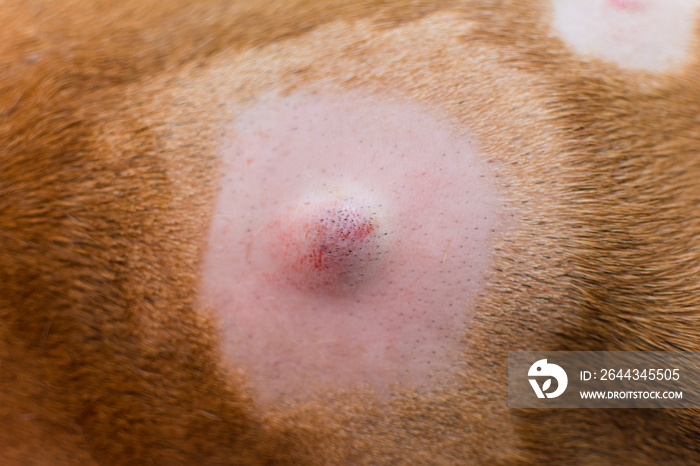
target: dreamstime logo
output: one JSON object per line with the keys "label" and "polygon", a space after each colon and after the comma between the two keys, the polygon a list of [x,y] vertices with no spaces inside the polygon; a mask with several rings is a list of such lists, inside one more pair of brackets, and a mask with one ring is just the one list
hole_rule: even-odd
{"label": "dreamstime logo", "polygon": [[[566,373],[559,365],[547,363],[547,359],[542,359],[535,362],[530,368],[528,372],[528,377],[541,377],[548,376],[541,387],[536,379],[530,378],[529,381],[538,398],[555,398],[561,395],[566,389],[568,382],[568,378]],[[557,387],[554,392],[548,393],[547,391],[551,386],[552,378],[556,379],[557,383]]]}

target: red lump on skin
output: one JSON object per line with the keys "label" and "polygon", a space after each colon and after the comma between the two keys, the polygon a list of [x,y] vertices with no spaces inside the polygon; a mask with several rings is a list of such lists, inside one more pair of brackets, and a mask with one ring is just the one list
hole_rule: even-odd
{"label": "red lump on skin", "polygon": [[310,290],[324,288],[330,291],[336,291],[358,285],[372,272],[373,266],[381,256],[377,240],[379,229],[377,219],[369,208],[351,198],[347,199],[327,201],[308,206],[276,223],[273,227],[278,229],[272,254],[279,262],[279,273],[276,278],[293,285],[297,288]]}

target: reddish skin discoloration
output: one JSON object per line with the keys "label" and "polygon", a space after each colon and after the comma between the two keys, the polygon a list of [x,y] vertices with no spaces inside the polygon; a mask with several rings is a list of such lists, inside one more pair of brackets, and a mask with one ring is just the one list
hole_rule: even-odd
{"label": "reddish skin discoloration", "polygon": [[328,273],[338,276],[343,274],[353,267],[351,263],[363,247],[363,243],[376,228],[370,219],[359,217],[355,212],[347,211],[341,208],[337,209],[332,208],[325,211],[325,215],[308,223],[305,227],[307,244],[303,256],[298,257],[299,261],[303,261],[306,256],[313,268],[320,273]]}
{"label": "reddish skin discoloration", "polygon": [[609,4],[614,8],[631,12],[636,12],[640,11],[644,9],[645,5],[644,1],[636,0],[609,0]]}
{"label": "reddish skin discoloration", "polygon": [[352,200],[335,200],[314,207],[300,217],[291,218],[276,224],[272,228],[279,228],[277,245],[280,249],[271,253],[278,256],[282,269],[278,278],[286,281],[301,289],[312,289],[325,288],[329,290],[356,286],[363,279],[373,262],[381,256],[375,236],[379,234],[379,226],[368,209],[357,208]]}

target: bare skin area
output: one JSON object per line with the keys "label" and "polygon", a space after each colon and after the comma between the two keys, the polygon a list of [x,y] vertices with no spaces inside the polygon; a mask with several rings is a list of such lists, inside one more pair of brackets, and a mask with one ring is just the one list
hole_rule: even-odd
{"label": "bare skin area", "polygon": [[574,51],[585,56],[593,56],[618,65],[623,68],[651,71],[667,71],[682,65],[686,62],[693,38],[693,32],[697,11],[697,2],[693,0],[594,0],[590,1],[568,0],[554,0],[552,4],[554,17],[552,26],[557,33]]}
{"label": "bare skin area", "polygon": [[[220,192],[203,263],[203,300],[215,310],[223,330],[223,350],[230,363],[250,377],[255,392],[263,399],[303,399],[319,391],[368,388],[382,399],[399,387],[425,391],[453,382],[460,369],[458,362],[482,280],[489,266],[491,239],[496,231],[498,196],[479,161],[474,139],[457,133],[436,114],[412,103],[386,101],[356,94],[336,95],[295,94],[261,99],[238,116],[227,133],[221,155],[223,162]],[[333,230],[329,241],[336,253],[320,272],[314,255],[328,247],[318,247],[318,233],[309,233],[308,222],[317,227],[320,220],[350,222]],[[349,232],[358,236],[351,247],[336,237]]]}

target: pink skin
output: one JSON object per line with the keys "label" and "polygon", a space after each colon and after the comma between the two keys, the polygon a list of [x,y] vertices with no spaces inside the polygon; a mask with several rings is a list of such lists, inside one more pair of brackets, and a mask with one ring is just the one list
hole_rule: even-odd
{"label": "pink skin", "polygon": [[645,5],[642,1],[638,0],[608,0],[608,3],[614,8],[622,10],[633,11],[637,11],[643,9]]}
{"label": "pink skin", "polygon": [[[224,354],[232,367],[250,377],[252,391],[261,400],[302,400],[330,390],[367,389],[384,399],[399,389],[431,390],[453,382],[466,368],[460,365],[472,315],[489,268],[492,245],[499,217],[499,197],[480,159],[474,138],[456,132],[448,122],[417,104],[359,95],[323,95],[297,94],[287,97],[268,97],[240,112],[230,128],[223,147],[221,189],[203,263],[202,298],[219,319]],[[329,228],[322,224],[329,221],[340,224]]]}
{"label": "pink skin", "polygon": [[583,59],[600,59],[609,65],[615,65],[625,69],[658,72],[678,71],[690,57],[690,48],[693,42],[693,32],[697,11],[698,0],[552,0],[552,30],[575,52]]}

